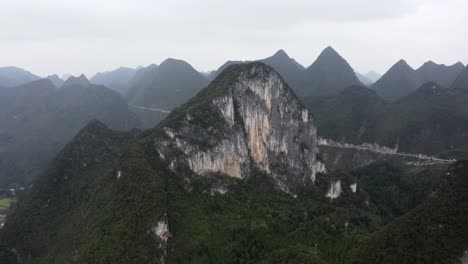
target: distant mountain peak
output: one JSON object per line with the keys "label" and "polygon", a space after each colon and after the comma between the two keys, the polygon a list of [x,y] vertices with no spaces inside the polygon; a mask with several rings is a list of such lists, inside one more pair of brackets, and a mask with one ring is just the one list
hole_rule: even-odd
{"label": "distant mountain peak", "polygon": [[182,60],[171,58],[167,58],[167,59],[163,61],[160,65],[160,67],[163,67],[169,65],[183,65],[187,64],[188,66],[188,63]]}
{"label": "distant mountain peak", "polygon": [[42,78],[36,75],[35,75],[28,71],[21,68],[19,68],[15,66],[9,66],[5,67],[0,67],[0,85],[6,87],[13,87],[17,86],[33,81],[41,79]]}
{"label": "distant mountain peak", "polygon": [[453,89],[463,89],[468,90],[468,64],[464,69],[459,75],[454,82],[451,87]]}
{"label": "distant mountain peak", "polygon": [[401,59],[393,66],[396,68],[409,68],[413,70],[415,70],[405,61],[407,60]]}
{"label": "distant mountain peak", "polygon": [[289,55],[282,49],[281,49],[277,51],[272,57],[284,59],[290,59]]}
{"label": "distant mountain peak", "polygon": [[323,96],[336,95],[346,87],[353,85],[359,85],[363,84],[359,80],[354,70],[348,62],[330,46],[323,50],[314,62],[306,70],[305,81],[306,85],[303,86],[302,90],[297,92],[302,96]]}
{"label": "distant mountain peak", "polygon": [[333,67],[337,67],[337,66],[341,67],[345,67],[351,69],[352,69],[348,62],[334,49],[330,46],[329,46],[323,50],[311,66],[311,67],[315,65],[328,65]]}
{"label": "distant mountain peak", "polygon": [[320,53],[319,58],[322,57],[337,57],[342,58],[342,56],[332,47],[330,46],[328,46]]}
{"label": "distant mountain peak", "polygon": [[382,76],[382,75],[373,70],[370,71],[363,75],[374,82],[378,81]]}
{"label": "distant mountain peak", "polygon": [[87,87],[91,84],[88,79],[84,74],[81,74],[79,77],[71,76],[64,82],[63,86],[76,86]]}
{"label": "distant mountain peak", "polygon": [[462,62],[458,61],[458,62],[453,65],[453,66],[462,67],[464,68],[465,66]]}
{"label": "distant mountain peak", "polygon": [[57,88],[62,86],[64,82],[64,80],[62,80],[57,74],[53,74],[46,77],[46,78],[50,80]]}

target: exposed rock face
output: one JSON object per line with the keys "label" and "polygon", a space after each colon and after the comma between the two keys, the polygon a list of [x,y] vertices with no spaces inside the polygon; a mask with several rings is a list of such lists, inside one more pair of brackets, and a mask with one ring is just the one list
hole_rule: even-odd
{"label": "exposed rock face", "polygon": [[338,198],[341,194],[342,193],[341,180],[335,180],[337,181],[332,181],[328,191],[326,195],[326,197],[332,199],[332,200]]}
{"label": "exposed rock face", "polygon": [[[179,115],[178,129],[164,127],[165,135],[156,139],[156,144],[162,157],[172,164],[171,168],[175,170],[185,165],[197,174],[220,173],[239,178],[249,177],[252,165],[274,177],[279,187],[284,191],[288,191],[296,186],[314,182],[316,172],[324,170],[323,164],[318,164],[316,160],[316,149],[317,138],[312,116],[302,105],[290,88],[272,68],[262,63],[250,63],[252,64],[231,66],[222,73],[205,92],[207,98],[203,98],[205,110],[202,115],[198,109],[188,107],[173,115]],[[208,119],[207,115],[212,119],[211,123],[199,119]],[[194,98],[199,102],[202,98]]]}
{"label": "exposed rock face", "polygon": [[158,242],[158,246],[157,250],[159,251],[158,257],[156,262],[159,264],[163,264],[166,263],[167,249],[167,242],[169,238],[171,235],[168,222],[167,215],[164,215],[162,219],[158,221],[157,225],[152,228],[151,231],[153,235],[157,238]]}

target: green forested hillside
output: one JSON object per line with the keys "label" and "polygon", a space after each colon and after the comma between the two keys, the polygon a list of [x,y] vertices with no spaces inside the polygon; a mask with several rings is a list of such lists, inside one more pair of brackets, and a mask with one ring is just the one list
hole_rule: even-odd
{"label": "green forested hillside", "polygon": [[78,131],[91,120],[98,119],[117,130],[129,130],[141,124],[130,111],[125,101],[115,92],[103,86],[89,85],[74,85],[56,89],[50,80],[44,79],[13,88],[0,89],[0,184],[0,188],[25,186],[31,181]]}
{"label": "green forested hillside", "polygon": [[305,104],[316,117],[319,135],[339,141],[358,144],[366,142],[372,142],[391,147],[398,146],[398,151],[410,153],[422,153],[432,155],[438,155],[445,158],[467,158],[468,143],[468,109],[465,103],[468,99],[468,93],[461,89],[445,89],[434,83],[427,83],[411,94],[395,102],[387,103],[381,99],[372,91],[364,87],[350,87],[337,96],[318,99],[311,98],[303,100]]}
{"label": "green forested hillside", "polygon": [[442,180],[440,189],[429,197],[426,201],[414,210],[391,223],[381,230],[373,234],[357,251],[357,257],[354,263],[458,263],[468,247],[468,230],[466,226],[468,221],[468,162],[461,161],[452,166]]}

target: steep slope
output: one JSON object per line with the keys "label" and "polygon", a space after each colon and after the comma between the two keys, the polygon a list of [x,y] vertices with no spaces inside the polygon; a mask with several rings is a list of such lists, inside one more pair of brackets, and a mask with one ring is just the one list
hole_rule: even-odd
{"label": "steep slope", "polygon": [[468,109],[465,102],[468,98],[468,94],[464,91],[454,91],[444,88],[437,84],[432,82],[423,85],[415,92],[393,104],[385,114],[380,117],[377,125],[379,130],[376,141],[389,146],[393,146],[398,145],[401,151],[411,153],[423,153],[433,155],[442,155],[457,158],[462,158],[467,156],[461,153],[468,151],[468,145],[466,144],[468,127]]}
{"label": "steep slope", "polygon": [[0,86],[5,87],[12,87],[17,86],[40,79],[40,77],[33,74],[23,69],[16,67],[11,66],[9,67],[0,67]]}
{"label": "steep slope", "polygon": [[172,110],[188,100],[208,84],[208,80],[186,62],[173,59],[167,59],[157,67],[153,67],[145,71],[135,79],[133,84],[128,93],[127,99],[132,108],[145,123],[145,127],[153,127]]}
{"label": "steep slope", "polygon": [[301,83],[302,76],[305,70],[305,68],[293,59],[289,57],[285,51],[281,49],[281,50],[277,51],[273,56],[260,60],[262,62],[274,68],[283,78],[293,90],[297,90]]}
{"label": "steep slope", "polygon": [[450,66],[448,66],[441,64],[437,64],[431,61],[428,61],[419,68],[416,71],[421,83],[435,82],[444,87],[450,87],[465,67],[461,62],[455,64]]}
{"label": "steep slope", "polygon": [[468,218],[468,161],[460,161],[451,167],[444,179],[439,190],[430,197],[426,202],[373,235],[365,244],[359,252],[355,263],[457,263],[462,257],[468,248],[468,230],[465,225]]}
{"label": "steep slope", "polygon": [[387,100],[392,101],[403,97],[409,94],[417,89],[421,84],[421,83],[417,75],[416,71],[409,66],[406,61],[400,60],[387,71],[372,87],[381,97]]}
{"label": "steep slope", "polygon": [[323,96],[336,95],[345,88],[349,86],[361,84],[351,66],[331,47],[326,47],[311,66],[307,68],[303,78],[304,78],[303,82],[297,90],[298,95],[302,97],[313,96]]}
{"label": "steep slope", "polygon": [[468,90],[468,65],[458,76],[454,82],[451,87],[452,89],[467,90]]}
{"label": "steep slope", "polygon": [[[44,79],[11,89],[0,90],[0,141],[0,149],[2,153],[2,158],[0,162],[0,185],[3,189],[8,186],[21,186],[29,183],[44,167],[51,158],[88,122],[93,119],[99,119],[115,129],[127,130],[139,125],[138,121],[130,111],[124,100],[116,93],[102,86],[91,85],[87,80],[71,77],[62,89],[56,89],[49,79]],[[84,86],[79,83],[83,82]]]}
{"label": "steep slope", "polygon": [[386,103],[374,91],[362,86],[352,86],[345,89],[336,96],[325,98],[319,98],[311,97],[303,99],[304,103],[314,115],[316,119],[318,130],[318,134],[323,137],[345,142],[356,144],[367,142],[375,142],[376,127],[376,123],[386,109]]}
{"label": "steep slope", "polygon": [[[11,247],[15,248],[21,263],[47,263],[54,262],[67,263],[71,261],[79,263],[110,263],[118,259],[124,263],[148,263],[156,257],[158,242],[150,235],[138,236],[147,230],[145,225],[158,220],[148,217],[162,214],[161,210],[164,200],[160,170],[153,170],[150,161],[144,158],[145,150],[138,148],[136,144],[126,150],[131,157],[119,157],[121,151],[132,138],[133,134],[119,133],[111,131],[98,121],[93,121],[80,132],[71,143],[66,146],[36,181],[28,196],[23,199],[6,227],[7,232],[3,233],[2,241],[12,241]],[[147,243],[147,248],[135,248],[129,252],[130,244]],[[93,243],[108,243],[112,243],[112,247],[93,248]],[[50,236],[52,232],[58,236]],[[142,181],[146,185],[139,185]]]}
{"label": "steep slope", "polygon": [[118,92],[122,95],[126,95],[130,86],[130,82],[136,74],[137,70],[132,68],[120,67],[120,68],[110,71],[97,73],[91,78],[90,82],[94,84],[103,85],[109,88]]}
{"label": "steep slope", "polygon": [[[273,69],[261,63],[252,63],[245,65],[234,65],[225,70],[210,86],[170,116],[161,124],[164,128],[164,136],[156,142],[161,154],[175,169],[186,167],[199,174],[208,174],[214,172],[222,173],[237,178],[247,178],[253,166],[272,175],[280,188],[286,191],[293,190],[298,187],[314,181],[316,172],[316,130],[312,118],[289,87]],[[180,161],[180,157],[185,157],[185,160]],[[285,176],[284,171],[289,172]]]}

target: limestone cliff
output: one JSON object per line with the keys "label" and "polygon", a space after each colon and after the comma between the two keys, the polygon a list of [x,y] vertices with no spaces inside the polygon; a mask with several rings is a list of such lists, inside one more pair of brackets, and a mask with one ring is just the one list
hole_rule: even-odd
{"label": "limestone cliff", "polygon": [[302,105],[296,96],[275,70],[261,62],[244,65],[234,65],[225,70],[211,85],[169,117],[167,122],[161,124],[161,136],[156,137],[155,144],[162,158],[168,162],[175,172],[187,168],[199,175],[219,173],[239,178],[247,178],[253,165],[272,176],[280,189],[287,191],[314,182],[317,170],[324,170],[322,164],[316,162],[317,142],[316,130],[312,116]]}

